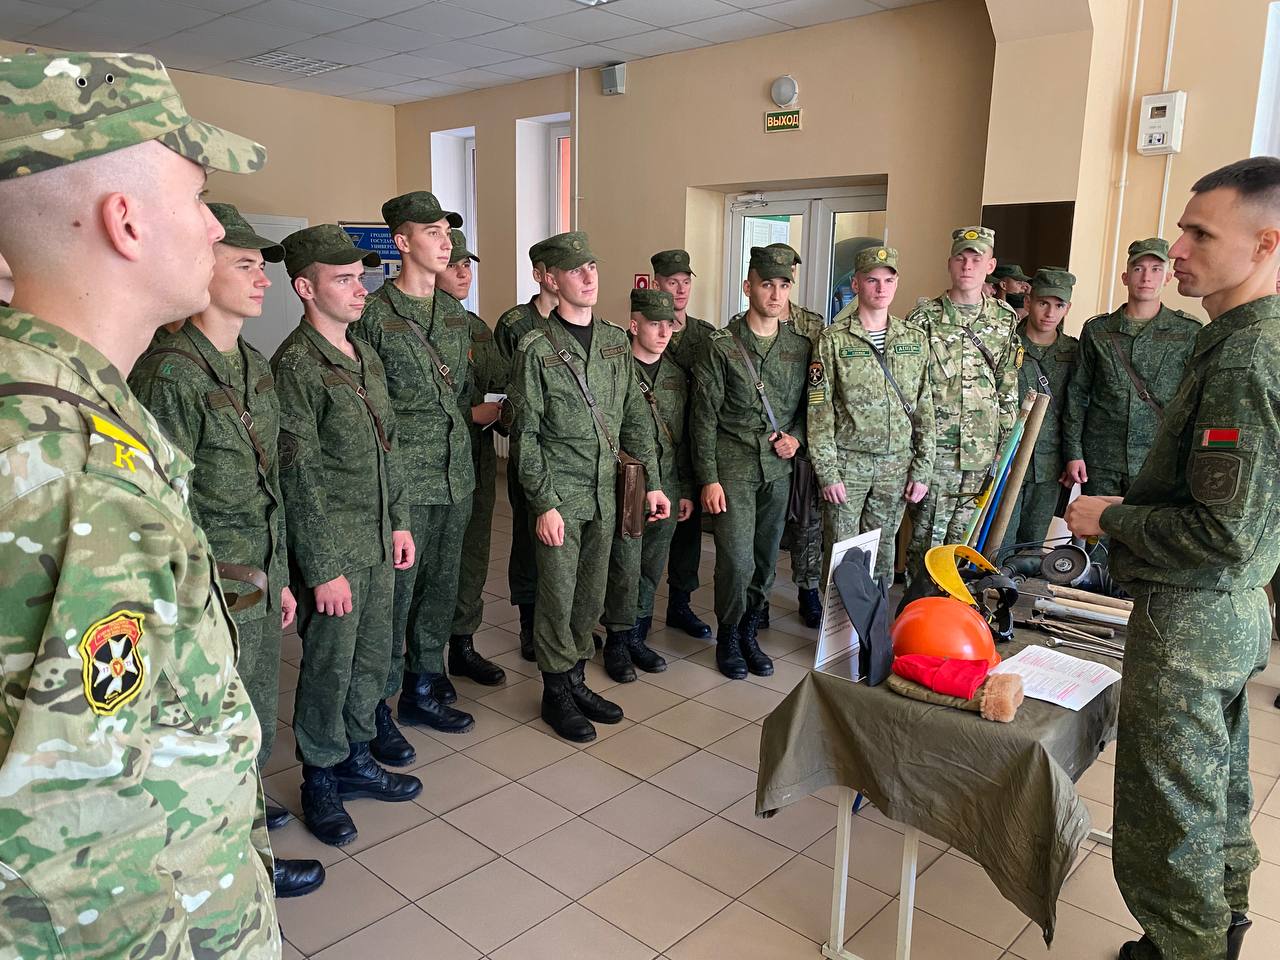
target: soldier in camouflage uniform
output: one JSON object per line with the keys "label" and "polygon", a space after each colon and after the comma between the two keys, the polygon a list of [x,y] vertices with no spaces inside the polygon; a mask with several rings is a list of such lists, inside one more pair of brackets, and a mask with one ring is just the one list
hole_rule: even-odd
{"label": "soldier in camouflage uniform", "polygon": [[265,164],[266,150],[253,142],[190,118],[162,65],[149,55],[60,53],[0,56],[0,242],[18,280],[13,309],[0,309],[0,674],[6,704],[0,719],[0,953],[7,957],[280,957],[281,948],[256,760],[262,732],[235,666],[234,632],[216,576],[209,545],[187,505],[191,464],[127,388],[125,377],[159,325],[204,309],[221,227],[198,198],[208,169],[251,173]]}
{"label": "soldier in camouflage uniform", "polygon": [[[543,253],[548,279],[560,302],[545,327],[525,334],[518,345],[511,399],[515,407],[519,477],[535,521],[538,592],[535,609],[534,644],[544,683],[541,715],[558,735],[575,742],[588,742],[597,736],[591,722],[618,723],[623,710],[590,690],[584,680],[585,661],[594,654],[592,631],[604,607],[609,552],[615,526],[617,446],[641,462],[647,471],[647,503],[651,523],[667,518],[671,504],[662,492],[650,418],[636,380],[626,333],[592,315],[599,288],[595,261],[585,233],[571,232],[545,240]],[[597,423],[577,377],[585,380],[604,427]]]}
{"label": "soldier in camouflage uniform", "polygon": [[[744,679],[748,672],[765,677],[773,672],[772,660],[759,648],[756,635],[762,610],[772,588],[789,493],[793,459],[805,436],[805,388],[810,342],[782,320],[788,308],[793,262],[781,251],[754,246],[744,290],[751,304],[747,313],[712,335],[696,366],[690,428],[693,465],[705,512],[716,515],[715,607],[718,624],[716,660],[720,671],[732,679]],[[764,398],[756,388],[757,377],[763,385]]]}
{"label": "soldier in camouflage uniform", "polygon": [[1077,368],[1068,388],[1063,419],[1063,444],[1068,480],[1081,484],[1086,495],[1125,495],[1147,456],[1165,406],[1172,400],[1193,349],[1201,323],[1188,313],[1164,307],[1160,300],[1161,289],[1170,278],[1168,241],[1153,238],[1129,244],[1127,267],[1121,278],[1128,290],[1128,300],[1113,312],[1089,319],[1081,331]]}
{"label": "soldier in camouflage uniform", "polygon": [[994,295],[1011,306],[1020,321],[1026,317],[1028,311],[1026,303],[1030,290],[1032,278],[1027,276],[1019,264],[1011,263],[999,263],[987,279],[995,284]]}
{"label": "soldier in camouflage uniform", "polygon": [[[706,321],[689,315],[687,309],[694,277],[688,252],[682,248],[656,252],[651,258],[655,288],[672,295],[675,317],[672,334],[665,356],[685,373],[687,388],[691,386],[693,368],[715,326]],[[701,504],[695,496],[692,513],[685,520],[678,520],[670,546],[668,566],[668,599],[665,621],[667,627],[679,629],[697,639],[711,636],[711,629],[690,607],[690,596],[700,586],[699,571],[702,549]],[[684,425],[687,432],[687,413]]]}
{"label": "soldier in camouflage uniform", "polygon": [[1039,542],[1045,539],[1063,491],[1064,469],[1061,434],[1062,413],[1069,383],[1075,367],[1079,340],[1062,332],[1062,328],[1070,308],[1075,276],[1067,271],[1055,268],[1040,268],[1033,279],[1027,300],[1028,316],[1017,328],[1023,355],[1019,370],[1019,396],[1026,396],[1029,392],[1048,393],[1051,397],[1022,486],[1009,519],[1003,549],[1011,548],[1014,544]]}
{"label": "soldier in camouflage uniform", "polygon": [[279,448],[280,480],[285,499],[292,589],[297,600],[303,654],[298,681],[293,726],[303,768],[302,805],[304,822],[320,841],[339,846],[355,841],[357,832],[342,800],[361,797],[392,801],[409,801],[422,790],[418,778],[387,772],[377,761],[405,766],[415,755],[386,713],[375,710],[385,695],[392,644],[392,607],[396,572],[413,566],[414,552],[396,442],[396,422],[381,361],[373,347],[349,334],[364,308],[363,266],[378,266],[378,254],[356,248],[340,226],[324,223],[295,232],[284,239],[286,269],[304,306],[304,318],[271,359],[281,408]]}
{"label": "soldier in camouflage uniform", "polygon": [[[398,431],[405,506],[416,551],[415,565],[396,572],[391,666],[384,694],[388,698],[400,691],[396,712],[401,722],[428,726],[444,733],[463,733],[475,726],[473,716],[450,706],[458,697],[444,670],[444,650],[456,601],[462,539],[469,517],[475,481],[470,449],[470,330],[466,311],[456,299],[436,287],[437,276],[447,268],[451,247],[450,228],[461,226],[460,215],[442,210],[434,194],[416,191],[387,200],[381,211],[402,256],[401,273],[366,298],[363,314],[352,332],[376,350],[384,367]],[[389,706],[378,707],[381,725],[389,722]]]}
{"label": "soldier in camouflage uniform", "polygon": [[672,538],[679,519],[691,516],[695,493],[686,431],[688,387],[685,372],[667,356],[675,312],[673,298],[667,292],[649,289],[631,290],[630,335],[637,383],[648,407],[662,490],[670,502],[680,504],[671,516],[648,526],[641,540],[626,539],[615,533],[610,555],[608,582],[603,620],[607,633],[604,649],[604,665],[611,678],[620,683],[635,681],[634,666],[651,673],[662,672],[668,666],[663,658],[647,646],[646,639],[651,625],[654,593],[667,560]]}
{"label": "soldier in camouflage uniform", "polygon": [[830,544],[878,528],[881,532],[874,575],[892,577],[898,531],[907,502],[917,502],[926,494],[934,455],[934,420],[928,344],[923,331],[888,313],[898,281],[898,253],[892,248],[879,246],[862,249],[856,257],[853,282],[857,300],[840,312],[820,335],[808,378],[808,446],[826,507]]}
{"label": "soldier in camouflage uniform", "polygon": [[955,229],[948,266],[952,282],[949,291],[914,308],[906,321],[925,330],[930,345],[936,439],[932,481],[926,498],[909,509],[913,524],[906,569],[908,584],[922,582],[924,555],[933,545],[964,542],[965,529],[975,510],[975,498],[985,472],[997,455],[1003,435],[1012,428],[1018,410],[1017,348],[1014,311],[1005,302],[982,295],[981,290],[986,275],[994,268],[994,231],[980,225]]}
{"label": "soldier in camouflage uniform", "polygon": [[[512,512],[512,541],[508,564],[508,578],[511,602],[519,611],[520,654],[526,661],[534,662],[533,627],[537,587],[533,519],[515,465],[518,461],[518,434],[510,436],[507,475],[507,493]],[[515,377],[514,361],[518,344],[525,335],[535,329],[545,329],[548,320],[558,301],[548,275],[543,246],[546,241],[539,241],[530,248],[529,255],[538,292],[528,303],[515,305],[501,315],[493,333],[501,360],[509,374],[508,390]]]}
{"label": "soldier in camouflage uniform", "polygon": [[[491,535],[496,489],[497,456],[493,436],[494,430],[502,428],[500,422],[507,405],[484,401],[487,393],[504,393],[510,375],[488,325],[475,313],[468,311],[471,358],[470,438],[475,487],[470,515],[461,546],[461,563],[449,643],[448,669],[451,674],[469,677],[487,686],[505,683],[504,669],[475,652],[472,635],[481,627],[483,615],[483,592],[490,559]],[[467,298],[473,281],[472,262],[479,262],[477,256],[469,251],[463,231],[453,228],[449,267],[437,277],[437,287],[460,302]]]}
{"label": "soldier in camouflage uniform", "polygon": [[[239,335],[246,319],[261,315],[263,294],[270,285],[264,263],[283,260],[283,247],[257,235],[232,204],[209,204],[226,235],[216,247],[210,306],[190,319],[176,333],[158,332],[149,351],[130,373],[129,384],[173,442],[195,463],[189,506],[196,522],[205,530],[225,584],[237,590],[230,608],[239,638],[237,668],[263,729],[259,768],[267,765],[276,733],[282,629],[294,621],[296,605],[288,584],[285,520],[276,453],[279,425],[279,408],[267,359]],[[325,872],[319,861],[275,859],[273,880],[278,897],[300,896],[320,886]],[[267,827],[282,825],[290,815],[282,807],[267,804]]]}
{"label": "soldier in camouflage uniform", "polygon": [[1185,296],[1201,296],[1211,322],[1197,334],[1185,375],[1169,403],[1146,462],[1125,497],[1080,497],[1067,509],[1067,524],[1077,536],[1107,535],[1113,545],[1111,571],[1135,600],[1127,634],[1115,774],[1114,872],[1125,901],[1146,934],[1120,949],[1121,960],[1238,960],[1246,930],[1250,879],[1261,858],[1250,832],[1251,806],[1248,681],[1266,666],[1271,641],[1264,587],[1280,563],[1280,487],[1275,468],[1280,449],[1280,298],[1273,290],[1280,259],[1280,158],[1259,157],[1232,164],[1198,180],[1179,224],[1183,232],[1170,251],[1177,265],[1178,290]]}

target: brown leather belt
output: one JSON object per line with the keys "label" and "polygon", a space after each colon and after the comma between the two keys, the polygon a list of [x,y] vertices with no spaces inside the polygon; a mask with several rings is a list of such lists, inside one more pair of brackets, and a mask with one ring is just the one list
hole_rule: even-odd
{"label": "brown leather belt", "polygon": [[[262,569],[240,564],[217,562],[217,570],[220,580],[224,581],[224,594],[229,612],[235,613],[248,609],[257,604],[265,595],[268,588],[268,576]],[[240,592],[229,590],[225,585],[226,580],[251,586],[251,590]]]}

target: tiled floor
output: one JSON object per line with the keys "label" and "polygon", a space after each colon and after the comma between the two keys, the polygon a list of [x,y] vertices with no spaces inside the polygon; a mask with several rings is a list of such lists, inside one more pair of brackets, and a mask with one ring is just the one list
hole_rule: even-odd
{"label": "tiled floor", "polygon": [[[668,632],[657,617],[650,642],[668,657],[669,671],[618,687],[593,663],[591,685],[623,705],[627,719],[584,748],[556,739],[538,718],[540,689],[536,668],[521,659],[505,582],[510,515],[500,493],[483,628],[475,646],[508,669],[508,684],[497,689],[459,681],[460,706],[476,715],[476,727],[461,737],[405,729],[416,748],[424,790],[414,803],[384,804],[363,800],[348,804],[361,836],[342,850],[319,844],[296,820],[271,836],[278,855],[317,857],[329,867],[327,883],[311,896],[279,902],[288,956],[360,960],[389,955],[447,960],[725,960],[813,960],[829,923],[835,808],[827,799],[807,798],[768,822],[753,818],[753,799],[761,721],[803,675],[812,658],[814,635],[798,621],[784,553],[772,605],[774,627],[762,634],[762,644],[778,661],[775,676],[728,683],[715,670],[712,644]],[[1108,960],[1137,929],[1113,882],[1108,848],[1088,843],[1062,892],[1055,948],[1047,952],[1039,931],[998,895],[985,873],[966,858],[927,839],[922,847],[912,956],[918,960],[1037,960],[1048,955],[1073,960]],[[1271,706],[1280,685],[1280,656],[1251,690],[1256,837],[1265,861],[1253,877],[1253,928],[1244,947],[1245,960],[1274,959],[1280,925],[1280,712]],[[847,925],[850,950],[869,960],[894,957],[901,848],[901,829],[869,807],[855,818]],[[300,772],[289,727],[300,651],[296,637],[287,637],[282,668],[281,726],[266,780],[268,793],[297,812]],[[1078,784],[1099,826],[1110,826],[1113,754],[1109,750]],[[694,609],[710,621],[710,538]]]}

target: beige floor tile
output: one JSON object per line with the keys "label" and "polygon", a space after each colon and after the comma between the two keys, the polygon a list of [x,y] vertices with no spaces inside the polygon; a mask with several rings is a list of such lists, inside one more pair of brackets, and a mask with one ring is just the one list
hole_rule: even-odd
{"label": "beige floor tile", "polygon": [[658,629],[655,624],[647,638],[647,644],[668,658],[685,658],[697,653],[705,651],[709,647],[714,648],[714,638],[694,638],[681,630],[668,628]]}
{"label": "beige floor tile", "polygon": [[537,679],[541,676],[536,664],[523,659],[518,650],[490,658],[506,671],[508,683],[512,683],[520,676]]}
{"label": "beige floor tile", "polygon": [[[858,815],[851,820],[849,876],[891,896],[897,896],[900,887],[903,835],[884,824]],[[805,855],[819,862],[832,869],[835,861],[835,830],[833,829],[804,850]],[[945,852],[938,847],[924,843],[923,839],[918,849],[917,876],[922,875]]]}
{"label": "beige floor tile", "polygon": [[696,696],[729,681],[718,672],[685,660],[678,660],[669,663],[667,670],[660,673],[644,675],[644,681],[686,698]]}
{"label": "beige floor tile", "polygon": [[1098,761],[1109,764],[1114,765],[1116,761],[1117,740],[1111,740],[1098,756]]}
{"label": "beige floor tile", "polygon": [[521,678],[517,675],[508,677],[505,687],[491,688],[492,692],[482,697],[479,702],[521,723],[534,719],[540,715],[543,687],[541,681]]}
{"label": "beige floor tile", "polygon": [[1280,819],[1261,813],[1254,820],[1252,826],[1253,835],[1261,853],[1263,860],[1280,865]]}
{"label": "beige floor tile", "polygon": [[1045,947],[1042,931],[1034,924],[1028,924],[1010,947],[1010,955],[1029,960],[1056,960],[1063,957],[1072,960],[1115,960],[1119,949],[1125,942],[1135,939],[1134,931],[1092,914],[1070,904],[1059,901],[1057,908],[1057,923],[1052,948]]}
{"label": "beige floor tile", "polygon": [[1250,911],[1280,923],[1280,867],[1270,862],[1262,862],[1252,875],[1250,886]]}
{"label": "beige floor tile", "polygon": [[584,818],[620,838],[650,853],[655,853],[712,816],[703,809],[647,783],[640,784],[586,813]]}
{"label": "beige floor tile", "polygon": [[419,906],[469,943],[486,954],[511,940],[569,904],[569,899],[540,880],[506,860],[498,859],[440,889],[419,901]]}
{"label": "beige floor tile", "polygon": [[774,673],[768,677],[748,676],[748,682],[785,694],[789,693],[810,671],[810,667],[791,663],[775,657],[774,662]]}
{"label": "beige floor tile", "polygon": [[1280,777],[1280,743],[1275,743],[1250,736],[1250,757],[1249,766],[1251,770],[1269,777]]}
{"label": "beige floor tile", "polygon": [[454,751],[450,745],[430,737],[422,730],[406,726],[401,728],[401,732],[414,749],[416,758],[406,767],[394,769],[398,772],[410,773],[421,778],[421,768],[438,760],[452,755]]}
{"label": "beige floor tile", "polygon": [[1280,781],[1272,789],[1260,807],[1261,812],[1265,813],[1272,816],[1280,817]]}
{"label": "beige floor tile", "polygon": [[1244,941],[1240,960],[1275,960],[1276,952],[1276,945],[1280,943],[1280,922],[1254,914],[1253,925]]}
{"label": "beige floor tile", "polygon": [[1007,948],[1021,932],[1026,923],[1026,917],[1003,897],[981,867],[948,853],[931,865],[920,875],[917,883],[916,902],[917,907],[951,924]]}
{"label": "beige floor tile", "polygon": [[583,898],[582,905],[635,938],[659,951],[664,950],[698,927],[730,902],[729,897],[660,861],[650,858],[636,865]]}
{"label": "beige floor tile", "polygon": [[794,851],[759,836],[719,817],[714,817],[655,853],[658,858],[736,899],[795,855]]}
{"label": "beige floor tile", "polygon": [[694,752],[694,747],[643,725],[637,725],[589,748],[588,753],[641,779],[647,779],[674,763]]}
{"label": "beige floor tile", "polygon": [[697,701],[751,721],[760,720],[773,710],[784,698],[784,694],[742,681],[737,681],[724,684],[696,697]]}
{"label": "beige floor tile", "polygon": [[[484,604],[483,621],[485,625],[502,626],[509,624],[518,624],[519,618],[519,610],[517,606],[510,603],[506,600],[501,600]],[[501,565],[501,570],[505,574],[506,564],[504,561]]]}
{"label": "beige floor tile", "polygon": [[508,778],[462,754],[451,753],[446,756],[416,770],[415,774],[423,781],[424,789],[415,802],[437,815],[441,815],[455,808],[494,791],[510,782]]}
{"label": "beige floor tile", "polygon": [[1096,853],[1090,855],[1066,880],[1059,899],[1115,923],[1140,933],[1141,928],[1129,912],[1115,883],[1110,859]]}
{"label": "beige floor tile", "polygon": [[357,854],[355,859],[410,900],[416,900],[480,867],[496,858],[496,854],[457,829],[441,820],[436,819]]}
{"label": "beige floor tile", "polygon": [[493,625],[484,625],[473,637],[473,644],[476,650],[483,656],[491,659],[511,651],[519,651],[519,637],[517,632]]}
{"label": "beige floor tile", "polygon": [[282,944],[282,960],[304,960],[303,954],[299,950],[286,940]]}
{"label": "beige floor tile", "polygon": [[795,613],[782,611],[772,611],[778,616],[771,616],[771,623],[770,627],[759,632],[761,638],[778,636],[783,634],[797,638],[800,642],[797,646],[806,642],[816,642],[817,631],[804,625]]}
{"label": "beige floor tile", "polygon": [[[616,689],[619,685],[608,676],[603,667],[602,660],[602,652],[597,652],[594,659],[587,661],[584,670],[584,681],[590,690],[599,693]],[[611,692],[608,697],[612,699]]]}
{"label": "beige floor tile", "polygon": [[632,787],[639,781],[631,775],[584,752],[576,751],[570,756],[520,779],[522,784],[576,814],[581,814]]}
{"label": "beige floor tile", "polygon": [[359,852],[405,832],[432,819],[432,813],[413,802],[384,802],[370,799],[345,800],[345,806],[358,831],[357,838],[341,849],[353,856]]}
{"label": "beige floor tile", "polygon": [[301,762],[296,755],[296,741],[292,728],[282,724],[278,727],[271,757],[266,765],[262,769],[262,776],[266,778],[295,766],[299,766]]}
{"label": "beige floor tile", "polygon": [[[811,940],[821,943],[828,939],[831,918],[833,877],[831,868],[799,854],[740,898],[743,903]],[[871,920],[892,898],[887,895],[855,880],[848,883],[845,915],[846,931],[855,931]]]}
{"label": "beige floor tile", "polygon": [[[1002,956],[1002,948],[935,918],[920,910],[916,910],[913,917],[911,951],[912,960],[994,960]],[[895,898],[867,924],[846,941],[846,948],[858,956],[869,958],[892,957],[896,954],[899,903]]]}
{"label": "beige floor tile", "polygon": [[454,705],[459,709],[467,710],[466,703],[477,703],[483,698],[495,692],[499,687],[482,685],[469,678],[452,675],[449,678],[455,688],[460,703]]}
{"label": "beige floor tile", "polygon": [[[278,772],[270,773],[268,768],[263,771],[263,786],[265,794],[299,818],[301,814],[301,805],[300,790],[302,774],[301,764],[294,764]],[[278,736],[276,748],[272,758],[273,762],[280,751],[280,740]]]}
{"label": "beige floor tile", "polygon": [[529,722],[525,725],[568,746],[580,751],[585,750],[623,732],[635,725],[631,720],[624,718],[619,724],[611,724],[595,723],[596,739],[585,743],[576,743],[564,740],[544,721],[540,717]]}
{"label": "beige floor tile", "polygon": [[665,769],[650,779],[653,784],[713,812],[717,813],[748,795],[754,796],[757,778],[755,773],[707,751],[699,751]]}
{"label": "beige floor tile", "polygon": [[810,642],[777,659],[780,659],[785,662],[793,663],[809,669],[813,668],[816,652],[816,642]]}
{"label": "beige floor tile", "polygon": [[[1111,833],[1114,823],[1114,810],[1111,806],[1086,798],[1082,799],[1089,811],[1093,829],[1100,830]],[[1110,859],[1111,855],[1111,847],[1107,844],[1100,842],[1095,842],[1091,849]],[[1086,841],[1081,847],[1082,850],[1089,845],[1090,841]]]}
{"label": "beige floor tile", "polygon": [[277,718],[278,722],[288,724],[292,723],[296,692],[292,690],[280,692],[277,702]]}
{"label": "beige floor tile", "polygon": [[281,693],[288,692],[296,690],[299,671],[298,667],[290,663],[282,661],[280,667],[278,688]]}
{"label": "beige floor tile", "polygon": [[753,793],[729,807],[722,814],[725,818],[759,835],[799,852],[833,828],[836,816],[836,808],[812,797],[806,797],[787,806],[769,818],[757,818],[754,812],[755,797]]}
{"label": "beige floor tile", "polygon": [[666,952],[666,956],[672,960],[724,960],[731,957],[735,960],[814,960],[818,955],[818,944],[803,937],[781,924],[738,902],[734,902]]}
{"label": "beige floor tile", "polygon": [[311,955],[327,947],[408,905],[407,900],[361,865],[352,860],[346,860],[327,868],[325,882],[319,889],[306,896],[277,901],[277,908],[284,935],[305,955]]}
{"label": "beige floor tile", "polygon": [[1252,810],[1256,812],[1261,809],[1265,801],[1274,790],[1277,782],[1276,778],[1250,771],[1250,777],[1253,789],[1253,795]]}
{"label": "beige floor tile", "polygon": [[635,722],[641,722],[682,702],[685,698],[643,681],[638,681],[633,683],[617,685],[610,690],[609,699],[621,707],[626,717]]}
{"label": "beige floor tile", "polygon": [[1114,777],[1115,769],[1113,765],[1102,763],[1094,763],[1081,776],[1075,786],[1080,796],[1095,800],[1107,805],[1114,805]]}
{"label": "beige floor tile", "polygon": [[478,960],[480,953],[416,906],[410,905],[350,936],[317,954],[313,960],[367,960],[371,958],[403,955],[408,944],[417,956],[428,956],[435,960]]}
{"label": "beige floor tile", "polygon": [[492,960],[635,960],[653,960],[656,952],[577,904],[572,904],[493,953]]}
{"label": "beige floor tile", "polygon": [[300,636],[292,628],[283,634],[281,640],[281,652],[282,660],[296,666],[302,655],[302,646]]}
{"label": "beige floor tile", "polygon": [[464,734],[454,734],[444,733],[425,727],[418,728],[421,732],[451,748],[460,751],[513,728],[518,725],[516,721],[481,704],[468,701],[461,697],[454,707],[471,714],[475,720],[473,728]]}
{"label": "beige floor tile", "polygon": [[342,849],[322,842],[315,838],[299,818],[295,817],[284,826],[270,831],[269,838],[274,857],[290,859],[317,859],[326,867],[346,859],[347,855]]}
{"label": "beige floor tile", "polygon": [[569,811],[534,793],[526,787],[513,783],[447,813],[444,819],[499,854],[504,854],[553,829],[572,817]]}
{"label": "beige floor tile", "polygon": [[710,745],[706,749],[710,752],[751,770],[758,771],[760,743],[762,727],[757,724],[747,724],[747,725]]}
{"label": "beige floor tile", "polygon": [[715,656],[715,644],[695,652],[684,658],[689,662],[699,665],[711,670],[719,671]]}
{"label": "beige floor tile", "polygon": [[700,748],[704,748],[746,725],[746,721],[729,713],[689,700],[644,721],[644,725],[691,744]]}
{"label": "beige floor tile", "polygon": [[575,749],[561,739],[546,735],[528,726],[519,726],[463,751],[465,755],[512,779],[518,779],[575,753]]}
{"label": "beige floor tile", "polygon": [[645,852],[579,817],[570,821],[508,854],[507,858],[568,896],[576,900],[646,858]]}

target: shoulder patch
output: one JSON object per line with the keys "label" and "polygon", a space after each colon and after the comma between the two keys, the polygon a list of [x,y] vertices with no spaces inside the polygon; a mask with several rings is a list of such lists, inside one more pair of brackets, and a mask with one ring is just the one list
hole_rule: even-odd
{"label": "shoulder patch", "polygon": [[540,340],[546,340],[545,332],[536,329],[528,332],[521,337],[517,344],[517,351],[526,351]]}
{"label": "shoulder patch", "polygon": [[718,341],[731,337],[731,332],[726,328],[721,328],[715,330],[709,334],[709,340]]}
{"label": "shoulder patch", "polygon": [[498,323],[507,326],[513,325],[521,320],[525,314],[521,307],[514,307],[509,309],[499,317]]}
{"label": "shoulder patch", "polygon": [[82,683],[86,699],[93,713],[99,716],[112,716],[141,692],[145,679],[145,667],[141,647],[144,630],[145,614],[129,611],[121,611],[94,622],[85,632],[76,647],[82,661]]}

